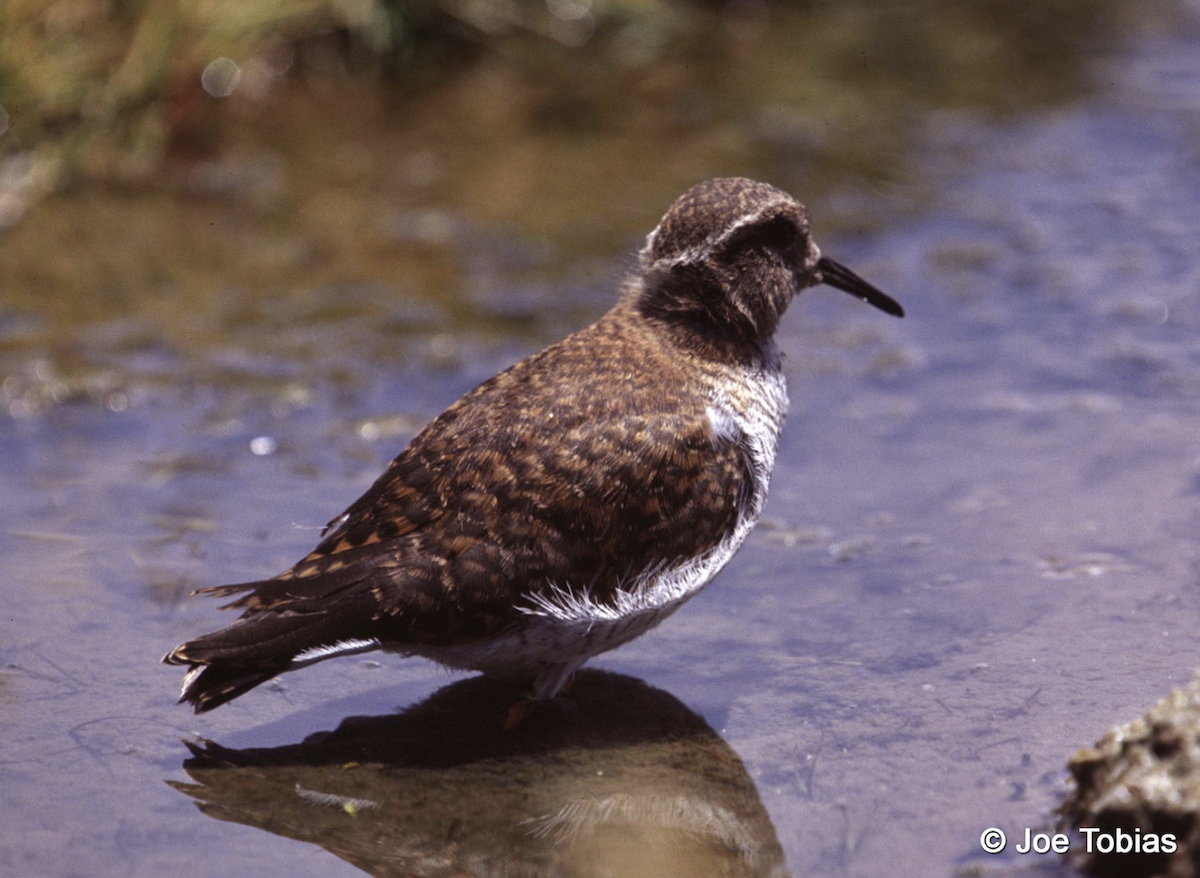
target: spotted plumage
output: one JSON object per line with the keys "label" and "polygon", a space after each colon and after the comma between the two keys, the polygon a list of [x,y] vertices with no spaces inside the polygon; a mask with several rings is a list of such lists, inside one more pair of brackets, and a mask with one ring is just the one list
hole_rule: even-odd
{"label": "spotted plumage", "polygon": [[531,683],[534,697],[551,698],[570,674],[595,654],[614,648],[654,626],[710,581],[740,547],[762,510],[788,398],[773,335],[790,300],[803,289],[825,281],[900,317],[900,305],[820,252],[809,236],[807,211],[787,194],[766,184],[735,178],[703,182],[680,197],[647,240],[636,272],[625,281],[619,303],[599,321],[499,374],[453,404],[416,436],[365,494],[329,524],[318,547],[288,571],[268,580],[204,589],[200,593],[238,597],[226,606],[243,612],[231,626],[180,645],[163,661],[190,666],[181,697],[202,711],[218,706],[280,673],[337,655],[380,648]]}

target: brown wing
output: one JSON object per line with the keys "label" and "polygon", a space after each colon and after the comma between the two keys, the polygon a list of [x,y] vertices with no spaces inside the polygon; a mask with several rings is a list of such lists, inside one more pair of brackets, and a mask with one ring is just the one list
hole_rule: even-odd
{"label": "brown wing", "polygon": [[319,546],[291,569],[271,580],[203,590],[211,594],[242,596],[226,606],[245,611],[233,625],[179,646],[166,661],[204,667],[182,696],[207,711],[326,648],[342,651],[373,643],[442,645],[495,634],[515,624],[533,594],[548,595],[553,587],[587,591],[594,601],[607,601],[640,573],[715,546],[733,526],[751,490],[752,474],[744,455],[728,438],[713,435],[704,392],[690,393],[670,350],[631,340],[632,330],[616,311],[593,326],[496,376],[449,408],[418,435],[368,491],[336,520]]}
{"label": "brown wing", "polygon": [[585,590],[598,602],[612,599],[617,589],[643,571],[715,546],[733,525],[752,485],[746,458],[729,440],[713,437],[703,394],[688,395],[671,351],[630,344],[609,318],[492,378],[455,404],[423,430],[360,499],[331,523],[333,528],[313,552],[278,579],[252,585],[254,591],[229,606],[255,613],[328,605],[351,591],[370,591],[388,640],[434,643],[490,634],[512,622],[529,593],[547,592],[552,585]]}

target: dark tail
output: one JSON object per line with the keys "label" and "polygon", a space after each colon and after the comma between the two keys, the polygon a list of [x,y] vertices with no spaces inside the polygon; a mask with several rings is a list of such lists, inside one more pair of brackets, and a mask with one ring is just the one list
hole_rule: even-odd
{"label": "dark tail", "polygon": [[164,663],[188,666],[179,701],[193,705],[197,714],[214,709],[280,674],[330,657],[379,648],[378,640],[363,637],[362,632],[369,628],[372,605],[369,594],[338,602],[337,611],[292,612],[286,615],[268,610],[251,610],[230,626],[182,644],[163,657]]}
{"label": "dark tail", "polygon": [[[284,671],[287,667],[262,670],[252,670],[230,665],[217,664],[213,665],[192,665],[185,678],[182,692],[179,701],[192,704],[197,714],[211,710],[235,698]],[[169,663],[183,663],[173,657],[173,652],[163,660]]]}

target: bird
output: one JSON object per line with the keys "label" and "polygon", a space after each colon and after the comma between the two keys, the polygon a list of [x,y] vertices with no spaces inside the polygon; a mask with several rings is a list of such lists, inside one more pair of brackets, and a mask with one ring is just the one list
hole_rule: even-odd
{"label": "bird", "polygon": [[767,183],[730,176],[698,183],[679,196],[647,238],[611,309],[592,324],[486,380],[422,428],[363,495],[325,526],[318,546],[288,570],[266,580],[201,588],[192,594],[235,598],[221,608],[242,611],[231,625],[176,646],[162,661],[187,667],[180,698],[199,713],[211,710],[288,671],[338,656],[381,650],[525,684],[530,703],[553,698],[584,663],[641,635],[663,621],[710,582],[743,545],[764,508],[788,399],[775,332],[788,305],[802,290],[826,283],[899,318],[905,313],[897,301],[821,251],[811,236],[808,210],[788,193]]}

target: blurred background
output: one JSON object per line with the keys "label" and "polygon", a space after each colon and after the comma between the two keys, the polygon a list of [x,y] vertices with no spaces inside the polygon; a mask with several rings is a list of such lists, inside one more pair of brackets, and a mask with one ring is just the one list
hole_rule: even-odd
{"label": "blurred background", "polygon": [[1149,28],[1171,26],[1171,4],[1057,1],[1013,7],[1004,2],[661,2],[657,0],[312,0],[112,2],[108,0],[14,0],[0,18],[0,94],[3,165],[0,169],[1,286],[6,306],[43,318],[57,339],[103,320],[151,311],[154,335],[188,349],[209,347],[231,290],[243,307],[292,303],[330,285],[377,288],[451,310],[456,322],[481,318],[466,294],[511,298],[463,276],[481,248],[505,250],[494,259],[555,281],[593,259],[608,260],[639,242],[676,195],[701,178],[733,174],[767,178],[818,209],[820,230],[866,232],[929,204],[941,182],[920,165],[930,139],[950,129],[1050,112],[1096,90],[1095,59]]}
{"label": "blurred background", "polygon": [[677,194],[708,176],[750,175],[789,190],[809,206],[820,246],[903,302],[909,317],[895,322],[838,294],[813,290],[792,306],[780,336],[794,401],[764,522],[720,579],[660,630],[597,663],[671,693],[738,755],[778,838],[770,874],[901,875],[999,874],[1034,864],[1012,855],[983,859],[980,831],[1049,826],[1064,791],[1068,755],[1190,677],[1196,664],[1200,399],[1200,6],[1193,0],[914,0],[731,0],[8,0],[0,10],[0,553],[7,565],[0,597],[0,872],[6,875],[234,875],[248,867],[300,875],[392,874],[281,836],[208,819],[177,791],[193,733],[239,748],[290,745],[355,713],[383,714],[426,699],[451,677],[423,662],[374,657],[327,663],[196,720],[173,704],[179,674],[156,663],[177,642],[227,621],[192,588],[269,576],[292,564],[428,419],[481,380],[604,313],[641,242]]}

